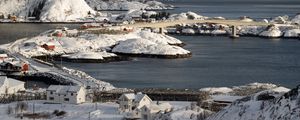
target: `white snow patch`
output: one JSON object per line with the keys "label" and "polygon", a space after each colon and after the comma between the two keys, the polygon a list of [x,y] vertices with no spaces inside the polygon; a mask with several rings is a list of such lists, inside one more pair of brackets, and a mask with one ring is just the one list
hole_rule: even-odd
{"label": "white snow patch", "polygon": [[164,44],[158,44],[149,40],[140,38],[141,39],[131,39],[124,41],[120,42],[115,48],[113,48],[112,52],[123,53],[136,54],[140,54],[157,55],[182,55],[189,54],[190,52],[182,48],[177,46],[173,46]]}

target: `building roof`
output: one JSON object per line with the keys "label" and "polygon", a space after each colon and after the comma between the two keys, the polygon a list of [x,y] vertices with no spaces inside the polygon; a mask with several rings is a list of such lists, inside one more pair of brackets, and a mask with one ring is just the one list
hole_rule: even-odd
{"label": "building roof", "polygon": [[135,102],[139,102],[146,96],[148,96],[146,94],[138,93],[137,94],[131,93],[126,93],[124,94],[123,95],[123,96],[130,100],[134,100]]}
{"label": "building roof", "polygon": [[0,57],[5,58],[9,56],[6,54],[0,54]]}
{"label": "building roof", "polygon": [[12,60],[8,60],[10,61],[4,61],[1,63],[0,64],[1,66],[5,66],[7,64],[12,64],[12,65],[21,67],[22,65],[20,61]]}
{"label": "building roof", "polygon": [[9,78],[6,77],[8,76],[0,76],[0,87],[2,87],[5,83],[6,81],[8,83],[8,87],[11,87],[21,85],[26,83],[15,79]]}
{"label": "building roof", "polygon": [[5,76],[0,76],[0,87],[2,87],[5,83],[7,79],[7,77]]}
{"label": "building roof", "polygon": [[47,90],[48,91],[54,91],[55,93],[62,94],[66,94],[70,92],[74,93],[72,92],[78,92],[81,88],[81,86],[73,86],[59,85],[50,85]]}
{"label": "building roof", "polygon": [[43,45],[51,46],[55,46],[56,45],[52,42],[48,42]]}
{"label": "building roof", "polygon": [[166,102],[164,103],[158,103],[160,104],[152,103],[153,104],[143,106],[142,109],[146,107],[148,109],[153,113],[156,113],[161,111],[162,112],[167,111],[165,110],[169,110],[173,107],[172,106],[170,103]]}

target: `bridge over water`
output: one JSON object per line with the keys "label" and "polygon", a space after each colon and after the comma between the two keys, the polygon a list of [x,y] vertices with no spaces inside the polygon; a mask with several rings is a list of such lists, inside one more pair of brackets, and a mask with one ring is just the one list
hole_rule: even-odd
{"label": "bridge over water", "polygon": [[258,26],[267,26],[271,24],[263,22],[258,22],[254,21],[250,22],[239,20],[176,20],[174,21],[166,21],[151,23],[146,23],[146,22],[131,24],[126,25],[124,26],[131,27],[144,27],[159,28],[163,28],[171,26],[174,26],[178,24],[185,24],[202,23],[208,23],[223,24],[231,26],[239,26],[244,25],[249,26],[253,25]]}
{"label": "bridge over water", "polygon": [[237,20],[176,20],[174,21],[164,21],[152,23],[146,23],[146,22],[131,24],[125,25],[123,25],[127,27],[140,28],[146,28],[144,27],[153,28],[159,28],[159,33],[163,34],[163,30],[164,28],[174,26],[180,24],[188,24],[201,23],[205,23],[222,24],[227,25],[231,27],[231,33],[230,37],[234,37],[232,38],[238,37],[236,30],[236,26],[267,26],[271,24],[263,22],[250,21],[252,22],[247,21]]}

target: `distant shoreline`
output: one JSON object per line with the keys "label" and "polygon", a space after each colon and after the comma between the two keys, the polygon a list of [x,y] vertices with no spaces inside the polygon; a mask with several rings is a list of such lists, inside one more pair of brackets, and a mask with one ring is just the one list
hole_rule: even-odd
{"label": "distant shoreline", "polygon": [[77,24],[92,23],[104,23],[102,22],[0,22],[0,24]]}

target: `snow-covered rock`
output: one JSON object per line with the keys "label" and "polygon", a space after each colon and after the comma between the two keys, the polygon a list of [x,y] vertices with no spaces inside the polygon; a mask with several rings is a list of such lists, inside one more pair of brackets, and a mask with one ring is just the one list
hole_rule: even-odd
{"label": "snow-covered rock", "polygon": [[259,34],[259,36],[273,38],[281,37],[282,35],[282,33],[280,29],[275,25],[269,25],[271,26],[267,26],[269,27],[264,31]]}
{"label": "snow-covered rock", "polygon": [[248,22],[253,22],[254,20],[246,16],[244,16],[240,18],[241,21]]}
{"label": "snow-covered rock", "polygon": [[285,31],[284,36],[285,37],[299,37],[300,35],[300,29],[293,29]]}
{"label": "snow-covered rock", "polygon": [[190,54],[190,51],[184,50],[183,48],[176,46],[169,45],[163,44],[158,44],[149,40],[145,39],[128,39],[130,40],[122,41],[117,45],[113,48],[112,52],[130,54],[135,54],[154,55],[175,55],[173,56],[180,55],[185,55]]}
{"label": "snow-covered rock", "polygon": [[231,105],[227,107],[219,112],[209,117],[207,120],[262,120],[296,120],[300,119],[300,115],[296,114],[300,112],[300,107],[299,100],[300,102],[299,85],[298,87],[289,91],[289,89],[282,87],[278,87],[270,90],[262,91],[251,96],[246,99],[242,99],[235,102]]}
{"label": "snow-covered rock", "polygon": [[210,94],[219,94],[217,93],[227,94],[233,91],[233,89],[232,88],[224,87],[217,87],[219,88],[215,87],[211,87],[207,88],[203,88],[199,89],[199,91],[208,92]]}
{"label": "snow-covered rock", "polygon": [[195,31],[194,30],[190,28],[185,28],[187,29],[183,29],[181,32],[184,34],[195,34]]}
{"label": "snow-covered rock", "polygon": [[271,20],[272,23],[283,24],[287,23],[287,22],[289,18],[290,17],[286,15],[284,16],[278,16]]}
{"label": "snow-covered rock", "polygon": [[212,112],[211,111],[196,107],[194,110],[190,109],[186,110],[187,109],[178,110],[172,113],[171,114],[169,119],[172,120],[200,120],[198,119],[203,120],[210,115],[214,113]]}
{"label": "snow-covered rock", "polygon": [[45,21],[52,21],[56,22],[63,21],[77,21],[88,16],[88,13],[93,14],[95,14],[95,11],[87,5],[85,1],[83,0],[47,0],[49,1],[45,2],[45,5],[42,10],[43,11],[40,16],[40,20]]}
{"label": "snow-covered rock", "polygon": [[147,39],[158,44],[164,44],[175,45],[179,45],[183,44],[183,42],[173,37],[167,35],[159,34],[151,32],[148,30],[143,30],[137,33],[141,38]]}
{"label": "snow-covered rock", "polygon": [[238,34],[243,35],[259,35],[259,33],[260,33],[266,28],[262,26],[242,26],[240,27],[239,28]]}
{"label": "snow-covered rock", "polygon": [[104,51],[105,52],[80,52],[72,54],[64,55],[61,57],[65,57],[69,59],[90,59],[99,60],[103,60],[105,58],[114,57],[118,55],[112,53],[108,53]]}
{"label": "snow-covered rock", "polygon": [[124,20],[129,21],[134,19],[131,18],[137,17],[141,17],[143,13],[144,14],[145,14],[148,12],[144,10],[141,10],[137,9],[139,10],[134,9],[133,10],[129,10],[128,12],[121,14],[116,17],[117,20]]}
{"label": "snow-covered rock", "polygon": [[172,9],[175,7],[173,5],[165,4],[161,2],[153,0],[151,1],[147,1],[145,4],[147,5],[145,9],[150,10],[159,10],[168,9]]}
{"label": "snow-covered rock", "polygon": [[291,21],[293,22],[291,23],[300,24],[300,14],[296,15]]}
{"label": "snow-covered rock", "polygon": [[0,13],[2,13],[8,16],[8,14],[15,15],[19,17],[34,17],[39,20],[45,21],[46,22],[50,21],[51,22],[60,22],[75,21],[79,21],[89,16],[88,13],[92,14],[96,14],[94,10],[88,6],[84,0],[26,0],[28,1],[22,0],[9,0],[7,1],[0,1]]}
{"label": "snow-covered rock", "polygon": [[193,12],[188,12],[186,13],[174,14],[170,15],[168,19],[171,20],[192,20],[196,19],[203,20],[208,18],[209,17],[202,16],[197,14]]}
{"label": "snow-covered rock", "polygon": [[214,30],[210,33],[213,35],[226,35],[227,33],[227,31],[223,30]]}
{"label": "snow-covered rock", "polygon": [[211,87],[198,89],[200,90],[198,91],[207,92],[210,94],[216,95],[214,94],[223,95],[221,94],[226,95],[243,96],[245,96],[256,93],[257,92],[265,90],[270,90],[278,87],[277,85],[268,83],[252,83],[248,84],[239,86],[227,87]]}
{"label": "snow-covered rock", "polygon": [[96,10],[139,10],[143,9],[152,10],[158,10],[169,9],[173,9],[174,6],[170,5],[167,5],[157,1],[148,1],[144,3],[137,0],[130,0],[132,1],[124,0],[110,0],[106,1],[98,0],[86,0],[89,5]]}

